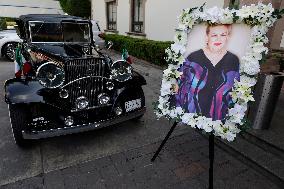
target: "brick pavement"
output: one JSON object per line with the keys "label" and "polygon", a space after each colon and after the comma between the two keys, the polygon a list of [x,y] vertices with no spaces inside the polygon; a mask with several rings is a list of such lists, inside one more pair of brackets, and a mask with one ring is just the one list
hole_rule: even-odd
{"label": "brick pavement", "polygon": [[[181,189],[185,188],[200,189],[208,188],[208,168],[209,164],[208,157],[208,143],[207,139],[189,127],[188,132],[174,137],[170,139],[161,153],[154,163],[150,163],[150,159],[160,143],[153,143],[123,152],[114,154],[66,168],[39,175],[35,177],[4,186],[0,187],[2,189],[31,189],[35,188],[56,189],[101,189],[123,189],[148,188],[153,189],[157,188],[170,189]],[[214,188],[223,189],[275,189],[279,188],[266,178],[260,174],[220,149],[221,148],[215,147],[214,182]]]}

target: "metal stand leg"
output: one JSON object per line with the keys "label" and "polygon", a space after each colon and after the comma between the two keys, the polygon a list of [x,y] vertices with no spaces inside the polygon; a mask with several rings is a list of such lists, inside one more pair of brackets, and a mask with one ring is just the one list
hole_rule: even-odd
{"label": "metal stand leg", "polygon": [[213,189],[213,171],[214,155],[214,134],[211,133],[209,136],[209,158],[210,162],[209,173],[209,189]]}
{"label": "metal stand leg", "polygon": [[151,162],[154,162],[156,158],[159,154],[165,144],[172,133],[177,125],[177,122],[174,122],[173,126],[171,128],[162,142],[158,149],[155,153],[151,160]]}

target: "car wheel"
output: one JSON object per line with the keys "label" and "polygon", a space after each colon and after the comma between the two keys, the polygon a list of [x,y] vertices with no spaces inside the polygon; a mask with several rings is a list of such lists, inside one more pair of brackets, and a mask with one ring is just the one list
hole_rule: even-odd
{"label": "car wheel", "polygon": [[12,42],[10,43],[8,43],[4,45],[3,50],[3,54],[8,60],[13,61],[14,61],[15,57],[15,50],[17,46],[18,43]]}
{"label": "car wheel", "polygon": [[15,105],[11,104],[9,105],[8,106],[10,119],[12,131],[13,133],[14,139],[17,145],[21,147],[25,147],[30,146],[30,140],[23,139],[22,130],[24,130],[28,122],[27,121],[28,118],[27,113],[26,107],[23,105]]}

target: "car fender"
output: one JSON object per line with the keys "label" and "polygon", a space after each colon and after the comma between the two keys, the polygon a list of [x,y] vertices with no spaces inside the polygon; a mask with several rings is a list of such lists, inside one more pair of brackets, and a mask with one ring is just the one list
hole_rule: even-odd
{"label": "car fender", "polygon": [[30,80],[28,81],[16,78],[14,78],[6,81],[4,85],[5,93],[5,102],[9,104],[25,103],[38,102],[44,102],[43,96],[41,94],[44,88],[42,85],[40,85],[38,81],[34,80]]}
{"label": "car fender", "polygon": [[135,71],[133,71],[132,76],[132,78],[125,84],[128,86],[140,86],[145,85],[147,84],[145,79],[142,75]]}
{"label": "car fender", "polygon": [[[114,100],[113,108],[122,100],[129,99],[127,98],[132,97],[133,100],[137,95],[137,91],[139,93],[140,89],[142,85],[146,85],[146,81],[144,77],[137,72],[134,71],[132,75],[132,78],[126,82],[124,86],[118,89],[117,88],[116,94]],[[143,100],[142,98],[143,103],[145,103],[145,99],[144,94],[143,95],[141,94],[144,98]],[[141,95],[139,94],[138,94],[139,96]],[[142,92],[143,93],[143,89]]]}

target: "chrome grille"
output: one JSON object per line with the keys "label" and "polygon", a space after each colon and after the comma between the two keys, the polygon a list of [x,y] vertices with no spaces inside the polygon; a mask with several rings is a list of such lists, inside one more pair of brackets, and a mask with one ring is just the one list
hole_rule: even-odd
{"label": "chrome grille", "polygon": [[[69,98],[72,105],[74,105],[77,98],[81,96],[86,96],[89,101],[89,107],[98,106],[97,97],[100,93],[104,92],[104,83],[106,83],[105,78],[101,77],[86,77],[88,78],[80,79],[68,85],[66,88],[69,92]],[[75,107],[71,108],[74,109]]]}
{"label": "chrome grille", "polygon": [[69,100],[71,107],[71,109],[75,109],[75,102],[78,97],[83,96],[87,97],[89,101],[89,107],[98,106],[97,98],[98,94],[104,92],[104,86],[108,77],[107,66],[102,58],[86,58],[82,59],[74,59],[70,60],[65,63],[65,81],[67,86],[63,87],[69,91]]}
{"label": "chrome grille", "polygon": [[101,58],[86,58],[82,59],[74,59],[70,60],[65,63],[65,80],[67,83],[79,78],[90,76],[100,76],[105,77],[106,75],[106,65],[103,59]]}

